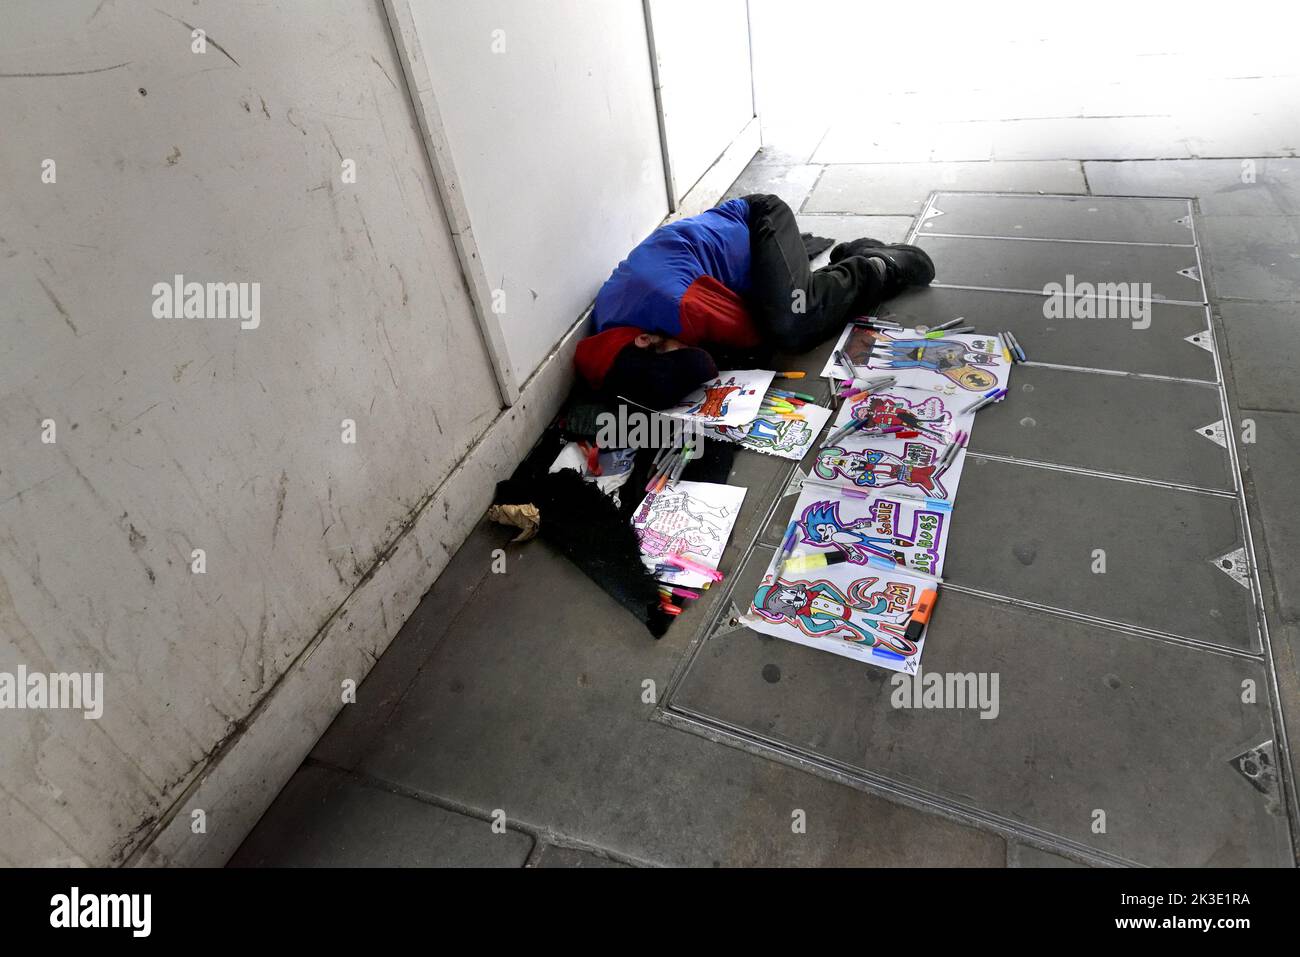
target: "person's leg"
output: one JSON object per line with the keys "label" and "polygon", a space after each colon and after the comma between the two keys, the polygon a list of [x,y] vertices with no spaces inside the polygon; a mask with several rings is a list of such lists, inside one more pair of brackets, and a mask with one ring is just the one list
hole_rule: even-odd
{"label": "person's leg", "polygon": [[805,352],[839,332],[848,319],[870,311],[883,299],[886,271],[885,262],[855,255],[812,272],[794,215],[786,203],[773,195],[756,194],[745,197],[750,206],[751,270],[750,307],[763,338],[775,346],[789,352]]}

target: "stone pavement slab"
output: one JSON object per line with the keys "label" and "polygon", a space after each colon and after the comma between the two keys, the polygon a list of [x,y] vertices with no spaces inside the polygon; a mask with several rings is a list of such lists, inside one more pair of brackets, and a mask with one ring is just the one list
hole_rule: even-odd
{"label": "stone pavement slab", "polygon": [[299,769],[230,862],[230,866],[377,867],[522,867],[534,847],[531,836],[509,828],[503,833],[494,833],[490,820],[474,818],[368,784],[333,769],[308,764]]}
{"label": "stone pavement slab", "polygon": [[[642,700],[649,680],[661,695],[691,632],[681,621],[658,643],[577,570],[538,541],[530,543],[528,563],[502,575],[488,576],[372,744],[360,767],[372,777],[478,809],[503,809],[509,819],[641,862],[679,865],[1002,864],[1006,851],[1002,839],[651,721],[655,705]],[[805,811],[808,833],[792,833],[792,813]]]}
{"label": "stone pavement slab", "polygon": [[[1244,544],[1235,499],[982,459],[973,455],[967,459],[953,516],[944,577],[953,584],[1244,651],[1258,650],[1249,590],[1221,570],[1214,560]],[[1093,572],[1097,549],[1104,550],[1104,572]],[[980,433],[976,425],[972,447],[977,445]]]}
{"label": "stone pavement slab", "polygon": [[1121,162],[1097,161],[1084,163],[1084,169],[1093,194],[1197,197],[1201,213],[1213,215],[1300,215],[1300,158],[1261,158],[1220,159],[1146,160]]}
{"label": "stone pavement slab", "polygon": [[1300,358],[1300,301],[1266,302],[1222,301],[1217,307],[1228,342],[1229,360],[1235,372],[1236,399],[1240,409],[1281,412],[1300,413]]}
{"label": "stone pavement slab", "polygon": [[[893,705],[898,687],[890,672],[744,629],[708,639],[670,705],[824,759],[873,779],[995,815],[1118,859],[1159,866],[1286,865],[1290,852],[1286,821],[1279,804],[1254,788],[1230,763],[1234,756],[1272,735],[1267,703],[1241,705],[1241,682],[1248,679],[1263,687],[1263,669],[1257,661],[1149,639],[949,591],[942,596],[925,644],[922,673],[998,675],[996,717],[980,718],[980,708],[901,709]],[[759,579],[771,554],[763,549],[742,575],[747,589]],[[1098,811],[1104,812],[1104,834],[1093,830]]]}
{"label": "stone pavement slab", "polygon": [[965,162],[848,164],[827,166],[805,206],[805,213],[823,213],[915,215],[933,190],[1010,190],[1051,193],[1085,193],[1086,189],[1080,165],[1072,161],[1045,162]]}

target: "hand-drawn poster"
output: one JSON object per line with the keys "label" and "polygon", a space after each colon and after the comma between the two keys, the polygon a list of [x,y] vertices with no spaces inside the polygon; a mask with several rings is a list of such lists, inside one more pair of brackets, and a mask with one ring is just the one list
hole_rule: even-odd
{"label": "hand-drawn poster", "polygon": [[903,570],[941,577],[952,512],[948,505],[874,493],[865,498],[842,496],[838,490],[809,482],[804,485],[791,517],[797,524],[792,555],[823,554],[829,557],[842,558],[848,564],[878,568],[891,564]]}
{"label": "hand-drawn poster", "polygon": [[[951,438],[935,438],[922,432],[908,439],[905,432],[873,436],[858,430],[849,433],[818,449],[810,466],[810,478],[860,492],[886,490],[891,494],[950,502],[955,493],[966,456],[965,448],[957,450],[948,465],[940,467],[939,461]],[[832,435],[841,426],[853,420],[854,407],[845,402],[830,429]],[[953,417],[959,428],[963,417]]]}
{"label": "hand-drawn poster", "polygon": [[925,635],[924,631],[914,643],[905,634],[912,611],[921,595],[935,584],[906,574],[865,568],[852,564],[840,564],[805,572],[782,573],[770,566],[756,592],[744,623],[755,631],[911,675],[919,669]]}
{"label": "hand-drawn poster", "polygon": [[761,413],[749,423],[738,426],[704,426],[705,433],[727,441],[735,442],[747,449],[800,461],[819,436],[831,414],[831,409],[809,403],[797,408],[801,419]]}
{"label": "hand-drawn poster", "polygon": [[[680,481],[656,493],[649,493],[631,520],[633,528],[640,541],[643,561],[651,572],[664,564],[664,556],[679,553],[693,562],[716,571],[747,490],[741,487],[709,483]],[[661,581],[685,587],[700,587],[710,583],[710,579],[696,571],[665,569],[655,576]]]}
{"label": "hand-drawn poster", "polygon": [[737,426],[745,424],[755,419],[775,372],[760,370],[723,371],[712,381],[699,388],[677,404],[661,411],[666,415],[695,420],[703,424]]}
{"label": "hand-drawn poster", "polygon": [[834,356],[837,351],[842,353],[855,365],[855,374],[859,377],[866,377],[868,364],[878,332],[865,326],[848,324],[841,334],[831,355],[827,360],[822,376],[844,380],[848,378],[848,372],[843,365],[835,362]]}
{"label": "hand-drawn poster", "polygon": [[[846,404],[853,419],[867,422],[867,428],[884,428],[899,427],[904,430],[893,434],[896,438],[909,439],[924,436],[946,444],[960,431],[970,432],[976,413],[964,413],[960,411],[972,402],[962,397],[957,399],[919,390],[892,387]],[[837,418],[840,425],[849,420],[842,412]]]}
{"label": "hand-drawn poster", "polygon": [[[837,347],[853,362],[857,378],[870,378],[886,374],[895,376],[897,386],[942,393],[951,396],[969,396],[972,400],[995,388],[1006,388],[1011,364],[998,337],[975,334],[961,334],[928,339],[909,329],[886,331],[851,325],[846,328]],[[829,358],[823,375],[844,379],[847,375]]]}

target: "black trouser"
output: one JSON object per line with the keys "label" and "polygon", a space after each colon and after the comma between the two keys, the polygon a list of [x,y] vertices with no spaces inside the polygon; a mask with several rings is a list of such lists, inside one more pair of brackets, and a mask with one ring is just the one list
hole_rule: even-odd
{"label": "black trouser", "polygon": [[884,299],[884,281],[868,259],[856,255],[812,272],[794,214],[785,202],[774,195],[756,194],[744,197],[749,204],[749,221],[751,248],[751,286],[747,301],[763,340],[783,351],[802,354],[839,332],[848,319],[871,312]]}

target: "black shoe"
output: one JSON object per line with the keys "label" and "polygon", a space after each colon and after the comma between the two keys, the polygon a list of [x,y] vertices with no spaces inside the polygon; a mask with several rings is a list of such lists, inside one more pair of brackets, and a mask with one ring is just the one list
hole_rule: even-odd
{"label": "black shoe", "polygon": [[935,277],[936,271],[932,258],[918,246],[906,244],[891,244],[872,254],[884,259],[887,265],[886,296],[891,297],[898,294],[908,287],[929,285]]}
{"label": "black shoe", "polygon": [[870,258],[879,258],[885,261],[887,274],[885,279],[884,298],[891,298],[910,286],[928,285],[935,277],[936,273],[933,261],[925,251],[913,244],[883,244],[873,248],[860,246],[855,249],[854,254]]}
{"label": "black shoe", "polygon": [[835,245],[830,252],[829,262],[834,264],[851,255],[868,255],[858,250],[867,249],[875,250],[880,248],[884,245],[880,240],[872,238],[863,238]]}

